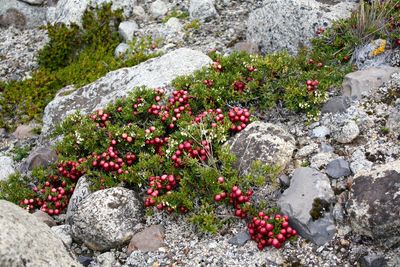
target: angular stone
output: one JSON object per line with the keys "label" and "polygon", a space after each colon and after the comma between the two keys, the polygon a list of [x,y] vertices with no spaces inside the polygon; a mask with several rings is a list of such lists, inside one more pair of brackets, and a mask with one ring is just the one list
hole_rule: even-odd
{"label": "angular stone", "polygon": [[342,86],[344,95],[354,98],[359,98],[372,92],[377,90],[381,85],[390,80],[392,73],[400,72],[400,68],[385,66],[382,67],[374,67],[350,73],[345,76]]}
{"label": "angular stone", "polygon": [[228,240],[228,244],[229,243],[233,245],[239,246],[243,246],[246,242],[250,240],[251,238],[248,232],[247,231],[236,234],[235,236]]}
{"label": "angular stone", "polygon": [[40,210],[38,210],[34,212],[33,215],[34,216],[40,221],[44,223],[50,227],[56,226],[57,224],[53,218],[51,216],[44,212]]}
{"label": "angular stone", "polygon": [[71,218],[72,236],[75,241],[82,243],[90,249],[100,251],[106,251],[111,249],[120,247],[129,242],[133,235],[135,226],[142,218],[141,204],[133,191],[121,187],[117,187],[95,192],[86,197],[79,205],[76,211]]}
{"label": "angular stone", "polygon": [[0,181],[2,180],[6,180],[11,174],[15,173],[14,164],[14,162],[12,158],[5,156],[0,156]]}
{"label": "angular stone", "polygon": [[45,0],[19,0],[21,1],[31,5],[41,5],[45,3]]}
{"label": "angular stone", "polygon": [[90,183],[88,179],[84,176],[80,177],[76,185],[73,193],[69,201],[67,209],[66,218],[66,223],[71,224],[71,218],[76,211],[81,202],[88,196],[91,194],[90,187]]}
{"label": "angular stone", "polygon": [[388,119],[387,117],[386,128],[388,128],[389,132],[389,136],[390,135],[396,138],[399,136],[400,132],[400,108],[393,108],[390,111]]}
{"label": "angular stone", "polygon": [[202,53],[197,51],[185,48],[181,48],[157,58],[152,59],[131,68],[123,68],[109,73],[96,81],[77,90],[66,96],[59,96],[47,105],[44,112],[42,133],[46,135],[50,133],[56,123],[60,122],[68,115],[74,113],[79,109],[82,114],[87,114],[105,106],[116,99],[126,96],[137,87],[144,86],[152,88],[163,87],[169,85],[176,77],[189,74],[207,65],[212,62],[210,58]]}
{"label": "angular stone", "polygon": [[123,21],[125,22],[121,22],[118,28],[119,32],[119,33],[124,40],[125,42],[129,42],[133,39],[135,32],[137,32],[139,28],[136,22],[134,21]]}
{"label": "angular stone", "polygon": [[386,267],[387,265],[387,261],[384,256],[384,255],[369,254],[367,255],[362,257],[360,262],[361,266],[362,267]]}
{"label": "angular stone", "polygon": [[217,12],[214,5],[214,0],[190,0],[190,5],[189,9],[190,17],[193,21],[193,19],[198,19],[205,20],[216,16]]}
{"label": "angular stone", "polygon": [[266,123],[258,121],[250,124],[243,130],[228,141],[232,152],[236,155],[237,159],[235,166],[237,168],[244,174],[250,170],[253,161],[259,160],[263,163],[278,166],[284,169],[291,159],[295,146],[295,140],[290,134],[280,127],[270,123]]}
{"label": "angular stone", "polygon": [[322,113],[330,113],[334,114],[339,113],[343,113],[350,107],[351,103],[351,99],[347,96],[338,96],[336,97],[330,98],[323,106],[321,110]]}
{"label": "angular stone", "polygon": [[60,266],[77,267],[81,265],[72,258],[65,248],[61,240],[58,239],[48,226],[21,208],[7,201],[0,200],[0,223],[1,227],[0,236],[0,266]]}
{"label": "angular stone", "polygon": [[32,170],[35,168],[39,167],[43,167],[45,168],[56,161],[58,157],[55,151],[47,147],[38,147],[33,150],[28,157],[28,158],[23,161],[19,169],[23,172],[27,172]]}
{"label": "angular stone", "polygon": [[315,31],[322,27],[325,28],[331,24],[333,20],[350,16],[352,10],[356,5],[355,1],[326,1],[310,0],[306,1],[302,0],[267,0],[263,2],[263,7],[257,9],[250,13],[247,23],[247,40],[259,45],[262,53],[274,52],[285,50],[292,54],[296,54],[300,47],[311,45],[309,40],[315,36]]}
{"label": "angular stone", "polygon": [[165,232],[164,228],[160,225],[153,225],[134,235],[131,240],[128,247],[128,254],[131,254],[134,250],[138,250],[143,252],[156,251],[161,247],[165,246],[164,240]]}
{"label": "angular stone", "polygon": [[327,175],[331,177],[331,178],[338,179],[338,178],[347,176],[351,175],[351,172],[349,163],[345,160],[341,158],[331,161],[328,165],[327,164],[326,171]]}
{"label": "angular stone", "polygon": [[311,168],[299,168],[294,171],[289,188],[285,190],[281,197],[279,198],[278,203],[282,213],[289,216],[291,224],[299,233],[303,237],[313,242],[318,245],[321,245],[330,240],[333,236],[336,230],[333,218],[329,212],[325,212],[323,217],[314,221],[310,214],[314,200],[317,198],[330,203],[334,200],[334,194],[331,188],[329,178],[325,175]]}
{"label": "angular stone", "polygon": [[400,188],[400,159],[383,165],[377,166],[372,171],[359,173],[353,180],[350,197],[347,206],[347,210],[353,230],[360,235],[368,236],[373,239],[376,243],[381,244],[387,247],[398,246],[400,243]]}

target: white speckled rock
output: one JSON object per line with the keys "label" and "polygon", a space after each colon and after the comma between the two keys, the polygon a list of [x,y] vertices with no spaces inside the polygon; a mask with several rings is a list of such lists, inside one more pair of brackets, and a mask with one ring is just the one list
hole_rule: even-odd
{"label": "white speckled rock", "polygon": [[164,1],[160,0],[157,0],[151,4],[150,7],[150,11],[151,15],[155,18],[161,18],[166,15],[166,14],[168,11],[168,7],[166,3]]}
{"label": "white speckled rock", "polygon": [[117,58],[123,57],[123,56],[128,54],[130,51],[130,46],[128,44],[124,43],[121,43],[115,48],[114,55]]}
{"label": "white speckled rock", "polygon": [[237,159],[236,167],[240,169],[242,173],[246,173],[250,168],[253,161],[258,160],[266,164],[273,164],[285,168],[291,159],[295,146],[295,140],[289,133],[279,126],[272,124],[258,121],[250,124],[242,131],[233,137],[228,143],[231,147],[231,151],[236,155]]}
{"label": "white speckled rock", "polygon": [[191,20],[192,19],[202,19],[202,20],[214,17],[217,15],[217,12],[214,5],[214,0],[191,0],[189,10]]}
{"label": "white speckled rock", "polygon": [[360,131],[358,125],[352,120],[348,120],[341,128],[336,131],[333,132],[333,138],[340,143],[344,144],[351,143],[360,133]]}
{"label": "white speckled rock", "polygon": [[78,181],[76,185],[75,189],[69,201],[67,209],[66,217],[65,221],[69,224],[71,223],[71,218],[72,216],[76,211],[81,202],[88,196],[92,193],[90,190],[90,184],[88,180],[85,176],[82,176]]}
{"label": "white speckled rock", "polygon": [[133,9],[136,4],[136,0],[59,0],[55,7],[49,7],[47,13],[47,18],[48,22],[53,23],[64,23],[68,24],[73,23],[80,25],[82,16],[87,7],[92,6],[100,5],[104,3],[113,2],[112,9],[114,10],[119,9],[123,9],[124,15],[128,18],[132,13]]}
{"label": "white speckled rock", "polygon": [[51,227],[51,229],[63,242],[67,247],[71,247],[72,243],[71,230],[71,226],[69,225],[58,225],[60,226],[55,226]]}
{"label": "white speckled rock", "polygon": [[94,82],[81,88],[66,96],[58,96],[46,106],[44,113],[42,133],[46,135],[51,131],[55,124],[61,121],[68,115],[74,113],[79,109],[82,114],[87,114],[92,112],[97,109],[101,108],[118,98],[126,96],[136,87],[145,86],[152,88],[167,86],[177,77],[183,75],[187,75],[210,64],[212,62],[209,57],[200,52],[186,48],[182,48],[169,53],[157,58],[152,59],[131,68],[124,68],[111,72]]}
{"label": "white speckled rock", "polygon": [[339,1],[332,4],[325,4],[321,1],[313,0],[267,0],[263,2],[263,7],[257,9],[250,13],[247,25],[247,40],[258,44],[261,48],[262,53],[286,50],[293,54],[298,52],[299,46],[310,45],[309,39],[314,37],[317,29],[331,24],[333,20],[350,16],[351,10],[356,6],[356,1]]}
{"label": "white speckled rock", "polygon": [[2,180],[6,180],[9,176],[15,172],[14,166],[14,162],[12,158],[5,156],[0,156],[0,181]]}
{"label": "white speckled rock", "polygon": [[56,237],[56,236],[48,226],[26,211],[12,203],[0,199],[0,224],[1,228],[0,235],[0,266],[23,266],[27,267],[48,266],[60,266],[77,267],[81,265],[72,258],[65,248],[61,240]]}
{"label": "white speckled rock", "polygon": [[129,242],[133,235],[135,226],[142,219],[141,203],[136,197],[134,192],[128,189],[117,187],[95,192],[84,199],[79,205],[76,211],[71,218],[71,226],[72,236],[75,241],[83,243],[90,249],[100,251],[104,251],[121,246]]}
{"label": "white speckled rock", "polygon": [[121,22],[118,28],[119,32],[119,33],[126,43],[127,42],[132,41],[133,38],[135,33],[138,29],[138,26],[136,22],[134,21],[123,21],[125,22]]}

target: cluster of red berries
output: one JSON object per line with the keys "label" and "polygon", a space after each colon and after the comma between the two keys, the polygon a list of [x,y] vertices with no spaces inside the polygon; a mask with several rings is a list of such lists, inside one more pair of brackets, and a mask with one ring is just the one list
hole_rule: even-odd
{"label": "cluster of red berries", "polygon": [[[182,113],[186,112],[190,115],[192,115],[192,110],[189,104],[189,100],[190,98],[188,92],[185,90],[177,90],[179,91],[174,91],[172,96],[169,100],[169,105],[166,107],[164,112],[163,112],[161,120],[164,122],[165,121],[169,118],[171,118],[171,122],[168,127],[172,130],[175,126],[176,121],[181,118],[182,114]],[[169,111],[173,111],[170,114]]]}
{"label": "cluster of red berries", "polygon": [[263,212],[259,212],[257,217],[253,217],[252,222],[248,223],[248,228],[250,236],[254,240],[258,243],[257,247],[262,250],[267,246],[273,246],[276,248],[280,248],[285,241],[289,238],[297,235],[297,232],[289,226],[289,218],[285,214],[285,216],[278,214],[274,216],[268,216]]}
{"label": "cluster of red berries", "polygon": [[307,80],[306,82],[307,90],[310,94],[311,93],[317,90],[318,88],[318,84],[319,84],[318,80]]}
{"label": "cluster of red berries", "polygon": [[237,107],[235,107],[229,111],[229,118],[232,123],[230,130],[234,132],[239,132],[245,128],[249,122],[250,113],[245,107],[244,109]]}
{"label": "cluster of red berries", "polygon": [[213,80],[207,79],[203,81],[203,85],[204,84],[209,88],[211,88],[213,84]]}
{"label": "cluster of red berries", "polygon": [[323,66],[325,65],[321,62],[317,62],[312,59],[309,59],[307,63],[310,65],[314,65],[314,64],[319,68],[325,67]]}
{"label": "cluster of red berries", "polygon": [[237,91],[241,93],[243,93],[244,92],[246,88],[246,84],[244,82],[240,81],[235,81],[233,85],[235,91]]}
{"label": "cluster of red berries", "polygon": [[[149,177],[149,186],[147,190],[146,191],[149,196],[145,201],[145,206],[147,207],[154,206],[156,203],[155,198],[165,194],[170,194],[172,190],[176,187],[180,179],[180,177],[175,177],[175,176],[171,174],[169,175],[165,174],[161,176],[153,176]],[[158,209],[162,210],[165,205],[159,204]]]}
{"label": "cluster of red berries", "polygon": [[[143,99],[139,97],[135,99],[132,99],[134,103],[132,106],[133,110],[133,115],[137,115],[138,113],[139,104],[140,106],[143,102]],[[151,114],[150,110],[149,113]]]}
{"label": "cluster of red berries", "polygon": [[[110,114],[106,113],[101,109],[95,113],[89,116],[95,122],[97,127],[102,127],[103,129],[106,125],[106,121],[110,119],[111,118]],[[122,112],[122,109],[121,110]]]}
{"label": "cluster of red berries", "polygon": [[77,162],[71,161],[60,163],[57,165],[59,174],[74,181],[75,181],[79,178],[84,174],[82,171],[78,170],[80,163],[84,162],[87,159],[82,158]]}
{"label": "cluster of red berries", "polygon": [[35,211],[33,210],[37,208],[44,212],[48,213],[50,215],[58,215],[67,207],[69,200],[70,195],[73,193],[74,189],[73,187],[69,187],[65,181],[61,181],[60,177],[55,175],[50,175],[48,180],[42,185],[32,188],[35,196],[29,199],[25,199],[20,202],[20,205],[30,211]]}
{"label": "cluster of red berries", "polygon": [[216,123],[221,123],[222,125],[225,116],[224,115],[221,109],[215,109],[217,110],[210,109],[201,113],[197,116],[195,117],[194,122],[197,123],[203,122],[207,119],[211,119],[211,127],[215,128],[218,124]]}
{"label": "cluster of red berries", "polygon": [[[115,147],[112,146],[108,147],[107,152],[103,152],[100,156],[95,154],[92,156],[96,159],[92,162],[92,166],[96,168],[96,167],[102,169],[102,171],[107,172],[115,172],[119,174],[126,174],[129,172],[122,169],[125,164],[124,160],[120,157],[119,158],[118,152],[113,148]],[[129,154],[129,160],[126,160],[128,166],[133,164],[133,162],[136,158],[135,154],[134,156],[133,154],[133,160],[131,159],[132,155],[127,153],[127,157]]]}
{"label": "cluster of red berries", "polygon": [[208,154],[210,150],[210,146],[206,140],[201,141],[201,146],[199,145],[196,146],[192,140],[187,140],[182,143],[178,145],[178,148],[172,156],[171,158],[174,162],[174,167],[178,168],[183,166],[182,165],[182,156],[187,155],[192,158],[196,158],[202,161],[206,161],[207,157]]}
{"label": "cluster of red berries", "polygon": [[151,145],[155,146],[155,152],[159,155],[161,156],[164,155],[163,150],[162,152],[162,147],[168,143],[169,139],[169,137],[155,137],[155,138],[147,140],[145,142],[146,145]]}
{"label": "cluster of red berries", "polygon": [[217,61],[213,62],[212,66],[214,69],[215,70],[219,72],[222,72],[223,71],[223,67],[218,59]]}

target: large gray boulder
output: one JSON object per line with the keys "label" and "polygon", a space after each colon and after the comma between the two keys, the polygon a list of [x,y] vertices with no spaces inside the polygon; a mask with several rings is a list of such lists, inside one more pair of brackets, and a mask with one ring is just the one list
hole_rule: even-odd
{"label": "large gray boulder", "polygon": [[358,234],[371,237],[376,242],[389,247],[400,245],[400,165],[400,159],[393,162],[378,166],[370,172],[363,172],[354,177],[351,190],[351,194],[347,206],[347,210],[353,230]]}
{"label": "large gray boulder", "polygon": [[104,3],[112,2],[112,10],[122,9],[125,16],[128,17],[132,15],[133,9],[136,4],[136,0],[59,0],[56,6],[48,8],[47,15],[47,21],[52,24],[57,23],[63,23],[67,24],[74,23],[81,25],[81,19],[84,12],[88,7],[96,7],[96,5],[100,6]]}
{"label": "large gray boulder", "polygon": [[244,174],[248,172],[254,160],[259,160],[265,164],[273,165],[285,168],[290,161],[295,147],[295,140],[289,133],[279,126],[272,124],[258,121],[250,124],[243,130],[232,138],[228,143],[230,146],[232,152],[236,155],[237,159],[236,167]]}
{"label": "large gray boulder", "polygon": [[326,175],[307,167],[299,168],[294,171],[289,187],[277,201],[282,213],[288,215],[291,221],[293,228],[297,230],[301,236],[313,242],[318,245],[321,245],[328,241],[334,236],[336,229],[331,212],[325,212],[321,209],[321,217],[315,220],[311,217],[310,212],[313,208],[314,201],[323,201],[330,204],[334,199],[334,193],[331,188],[329,179]]}
{"label": "large gray boulder", "polygon": [[0,235],[0,266],[23,266],[27,267],[50,266],[60,266],[77,267],[81,265],[72,258],[65,248],[62,241],[56,237],[56,236],[48,226],[26,211],[19,207],[7,201],[0,200],[0,224],[1,228]]}
{"label": "large gray boulder", "polygon": [[12,25],[21,28],[33,28],[39,26],[44,25],[46,21],[46,8],[38,6],[34,6],[17,0],[0,0],[0,26],[7,27]]}
{"label": "large gray boulder", "polygon": [[123,188],[117,187],[95,192],[84,199],[79,205],[77,209],[71,218],[71,230],[72,236],[75,241],[83,243],[90,249],[100,251],[105,251],[114,248],[120,247],[129,242],[134,233],[135,225],[140,222],[142,218],[141,209],[141,204],[135,195],[133,191]]}
{"label": "large gray boulder", "polygon": [[386,82],[390,80],[392,73],[400,72],[400,68],[394,67],[384,66],[379,67],[373,67],[366,69],[350,73],[345,76],[342,86],[344,95],[355,98],[360,98],[364,95],[367,95],[375,91]]}
{"label": "large gray boulder", "polygon": [[315,33],[317,29],[331,25],[332,21],[341,18],[346,18],[351,14],[351,10],[355,7],[357,1],[328,1],[306,0],[265,0],[264,6],[251,12],[247,24],[247,40],[255,43],[259,45],[262,53],[286,50],[292,54],[297,53],[299,46],[310,45],[309,39],[315,37]]}
{"label": "large gray boulder", "polygon": [[116,99],[126,96],[136,87],[145,86],[152,88],[167,86],[177,77],[183,75],[187,75],[203,67],[208,65],[212,62],[209,57],[198,51],[185,48],[181,48],[157,58],[152,59],[131,68],[123,68],[109,73],[103,77],[92,83],[83,87],[68,95],[58,96],[46,106],[44,113],[42,133],[48,133],[56,123],[60,122],[68,115],[74,113],[78,110],[83,114],[87,114],[105,106]]}

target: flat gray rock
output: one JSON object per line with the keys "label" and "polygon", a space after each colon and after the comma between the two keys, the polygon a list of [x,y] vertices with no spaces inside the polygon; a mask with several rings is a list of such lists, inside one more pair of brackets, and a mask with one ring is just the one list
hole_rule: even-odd
{"label": "flat gray rock", "polygon": [[381,67],[372,67],[367,69],[354,72],[347,74],[344,79],[342,86],[344,95],[354,98],[360,98],[364,95],[367,95],[375,91],[382,85],[386,82],[390,80],[392,73],[400,72],[400,68],[385,66]]}
{"label": "flat gray rock", "polygon": [[26,3],[16,0],[0,0],[0,26],[4,26],[7,27],[11,25],[15,26],[19,28],[34,28],[46,24],[46,8],[44,7],[30,5]]}
{"label": "flat gray rock", "polygon": [[299,168],[294,171],[289,188],[285,190],[281,197],[279,198],[278,203],[282,213],[288,215],[293,226],[299,233],[303,237],[318,245],[322,245],[332,238],[336,230],[333,217],[330,212],[325,212],[324,216],[314,221],[310,214],[314,200],[318,198],[329,203],[334,199],[334,194],[331,188],[329,178],[325,175],[311,168]]}
{"label": "flat gray rock", "polygon": [[343,113],[350,107],[351,103],[351,99],[347,96],[338,96],[336,97],[330,98],[323,106],[321,110],[322,113],[332,113],[334,114],[339,113]]}
{"label": "flat gray rock", "polygon": [[10,175],[14,173],[15,173],[14,164],[14,163],[13,159],[7,156],[0,156],[0,181],[3,180],[7,180]]}
{"label": "flat gray rock", "polygon": [[88,114],[105,106],[116,99],[126,96],[137,87],[144,86],[152,88],[163,87],[169,85],[176,77],[190,74],[196,70],[209,65],[212,61],[209,57],[198,51],[185,48],[181,48],[157,58],[151,59],[136,66],[129,68],[123,68],[109,73],[96,81],[77,90],[68,95],[57,97],[47,105],[44,112],[42,133],[49,134],[56,124],[62,121],[67,115],[75,113],[78,109],[83,114]]}
{"label": "flat gray rock", "polygon": [[345,160],[341,158],[331,161],[326,167],[326,172],[329,177],[336,179],[347,176],[351,175],[350,164]]}
{"label": "flat gray rock", "polygon": [[23,266],[27,267],[50,266],[61,266],[76,267],[81,266],[67,251],[64,246],[62,241],[56,236],[48,226],[21,208],[7,201],[0,200],[0,224],[1,228],[0,235],[0,266]]}

